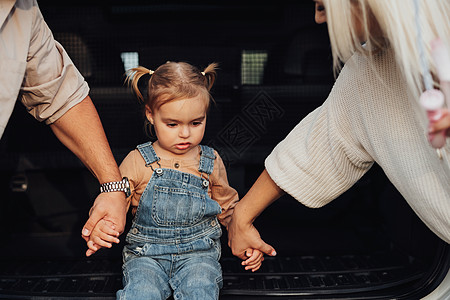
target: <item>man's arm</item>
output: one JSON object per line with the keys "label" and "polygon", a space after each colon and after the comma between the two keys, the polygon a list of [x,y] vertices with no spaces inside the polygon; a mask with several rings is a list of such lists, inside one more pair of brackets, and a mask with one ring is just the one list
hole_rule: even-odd
{"label": "man's arm", "polygon": [[[116,181],[120,181],[122,178],[116,162],[112,153],[96,109],[88,95],[83,101],[73,107],[50,126],[54,133],[61,142],[76,155],[98,180],[100,184],[105,182]],[[89,236],[93,228],[100,219],[104,218],[114,223],[118,233],[122,233],[125,225],[127,205],[124,192],[110,192],[112,193],[101,194],[97,197],[91,210],[91,214],[83,229],[82,233],[85,239]]]}

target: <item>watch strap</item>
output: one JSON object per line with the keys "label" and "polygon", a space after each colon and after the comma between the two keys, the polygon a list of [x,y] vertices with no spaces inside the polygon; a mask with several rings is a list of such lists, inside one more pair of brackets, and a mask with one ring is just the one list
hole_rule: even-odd
{"label": "watch strap", "polygon": [[129,197],[131,193],[130,189],[130,185],[127,177],[124,177],[121,181],[109,182],[104,183],[100,185],[100,192],[102,193],[113,192],[122,191],[125,193],[126,197]]}

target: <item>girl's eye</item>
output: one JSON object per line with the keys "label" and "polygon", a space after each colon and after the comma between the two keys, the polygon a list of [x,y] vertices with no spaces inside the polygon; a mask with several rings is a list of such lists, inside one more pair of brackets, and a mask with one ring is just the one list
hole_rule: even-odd
{"label": "girl's eye", "polygon": [[197,122],[193,122],[194,127],[195,126],[198,126],[202,124],[202,122],[201,122],[195,121]]}
{"label": "girl's eye", "polygon": [[170,123],[166,125],[169,127],[174,127],[178,124],[174,123]]}

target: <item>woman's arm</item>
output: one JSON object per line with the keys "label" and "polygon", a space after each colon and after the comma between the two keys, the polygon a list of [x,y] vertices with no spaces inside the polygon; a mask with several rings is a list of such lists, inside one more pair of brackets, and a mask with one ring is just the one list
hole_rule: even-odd
{"label": "woman's arm", "polygon": [[271,256],[277,255],[275,249],[271,246],[265,243],[261,238],[258,231],[253,225],[254,220],[272,203],[285,193],[283,192],[270,177],[265,169],[253,185],[248,192],[235,207],[233,216],[228,226],[228,243],[234,255],[242,259],[246,259],[245,251],[250,248],[259,250]]}

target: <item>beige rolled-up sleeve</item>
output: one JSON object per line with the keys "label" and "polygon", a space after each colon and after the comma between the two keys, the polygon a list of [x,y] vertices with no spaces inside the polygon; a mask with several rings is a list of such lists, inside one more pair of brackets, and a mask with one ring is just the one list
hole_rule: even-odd
{"label": "beige rolled-up sleeve", "polygon": [[53,36],[51,31],[45,22],[40,11],[36,10],[27,60],[25,77],[21,90],[21,100],[30,114],[34,116],[38,121],[45,121],[45,123],[50,124],[54,122],[70,109],[88,96],[89,88],[87,83],[84,78],[73,63],[61,44],[54,40]]}
{"label": "beige rolled-up sleeve", "polygon": [[265,161],[265,167],[272,180],[282,189],[307,207],[314,208],[322,207],[335,199],[355,184],[373,165],[374,159],[361,142],[367,125],[362,116],[361,101],[374,101],[361,93],[355,87],[361,88],[362,84],[356,84],[355,78],[362,78],[367,81],[364,71],[371,68],[349,68],[349,64],[353,65],[350,60],[342,70],[326,101],[302,120],[274,149]]}
{"label": "beige rolled-up sleeve", "polygon": [[215,152],[216,158],[214,165],[214,169],[211,175],[212,186],[211,187],[211,198],[219,203],[222,209],[222,213],[218,217],[219,222],[226,227],[227,227],[233,213],[235,207],[239,200],[239,196],[236,190],[229,185],[227,175],[226,169],[223,162],[221,158],[217,152]]}

